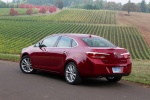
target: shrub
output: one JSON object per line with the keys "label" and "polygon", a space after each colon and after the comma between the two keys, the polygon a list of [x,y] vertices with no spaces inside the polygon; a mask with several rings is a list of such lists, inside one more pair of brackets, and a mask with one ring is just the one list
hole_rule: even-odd
{"label": "shrub", "polygon": [[18,8],[34,8],[34,5],[30,4],[20,4],[19,3]]}
{"label": "shrub", "polygon": [[18,15],[18,11],[13,8],[11,8],[9,14],[9,15],[13,16]]}
{"label": "shrub", "polygon": [[30,15],[34,13],[33,12],[32,8],[28,8],[30,9],[27,9],[26,14]]}
{"label": "shrub", "polygon": [[56,7],[55,6],[51,6],[49,9],[49,12],[52,13],[57,11]]}
{"label": "shrub", "polygon": [[46,9],[44,6],[41,6],[39,10],[39,13],[44,13],[42,14],[46,13],[47,10]]}

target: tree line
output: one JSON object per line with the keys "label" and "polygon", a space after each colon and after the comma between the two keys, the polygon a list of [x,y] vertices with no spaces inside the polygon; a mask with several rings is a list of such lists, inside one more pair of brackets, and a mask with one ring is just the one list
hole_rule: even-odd
{"label": "tree line", "polygon": [[128,12],[128,14],[133,11],[134,12],[150,12],[150,3],[146,4],[145,0],[141,0],[141,2],[134,4],[136,3],[133,3],[129,0],[126,4],[122,5],[121,3],[112,2],[108,2],[105,0],[12,0],[12,2],[10,3],[4,3],[4,2],[0,0],[0,8],[13,8],[11,7],[17,8],[18,4],[25,4],[42,5],[54,5],[58,7],[59,8],[68,7],[84,9],[96,9],[100,10],[98,9],[111,10],[123,10]]}

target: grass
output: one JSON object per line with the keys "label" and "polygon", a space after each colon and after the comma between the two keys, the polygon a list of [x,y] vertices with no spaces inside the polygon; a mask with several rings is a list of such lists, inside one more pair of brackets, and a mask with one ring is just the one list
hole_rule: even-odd
{"label": "grass", "polygon": [[150,60],[135,60],[131,61],[133,62],[132,72],[130,76],[124,77],[123,79],[134,82],[138,83],[147,84],[145,85],[150,85]]}
{"label": "grass", "polygon": [[[10,8],[0,8],[0,16],[9,15]],[[26,14],[26,10],[28,9],[16,8],[14,9],[17,10],[19,15],[25,15]],[[37,9],[33,9],[34,13],[38,13],[38,10]]]}
{"label": "grass", "polygon": [[19,62],[20,56],[18,55],[6,54],[1,54],[0,52],[0,59],[3,60],[12,61]]}

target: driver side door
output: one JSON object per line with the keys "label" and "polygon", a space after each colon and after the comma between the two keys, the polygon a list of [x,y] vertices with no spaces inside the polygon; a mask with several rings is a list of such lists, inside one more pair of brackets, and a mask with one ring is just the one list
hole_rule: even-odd
{"label": "driver side door", "polygon": [[45,69],[50,66],[50,61],[49,60],[50,58],[49,53],[50,53],[53,46],[55,45],[59,38],[59,36],[52,36],[44,39],[40,42],[37,43],[40,44],[36,46],[35,44],[33,51],[31,55],[31,61],[33,65],[33,67],[43,69]]}

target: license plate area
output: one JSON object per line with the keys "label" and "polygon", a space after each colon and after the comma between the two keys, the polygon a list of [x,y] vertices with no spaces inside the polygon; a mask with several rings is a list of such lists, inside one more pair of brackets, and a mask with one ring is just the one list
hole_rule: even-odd
{"label": "license plate area", "polygon": [[113,73],[122,73],[122,67],[113,67],[112,70]]}

